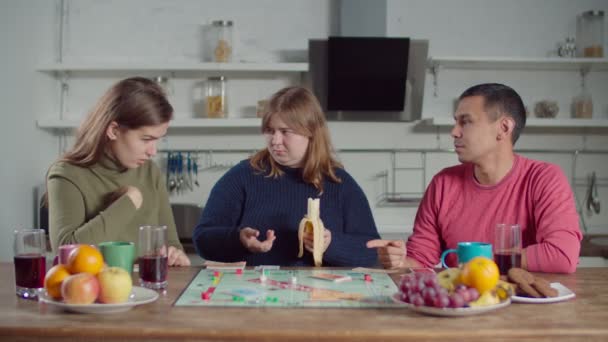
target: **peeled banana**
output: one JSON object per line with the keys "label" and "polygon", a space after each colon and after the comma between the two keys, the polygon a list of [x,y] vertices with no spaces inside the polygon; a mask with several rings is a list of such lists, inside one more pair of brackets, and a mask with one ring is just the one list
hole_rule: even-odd
{"label": "peeled banana", "polygon": [[308,198],[308,204],[307,213],[301,221],[299,225],[298,235],[299,241],[299,252],[298,257],[303,257],[304,248],[303,237],[305,232],[313,234],[313,256],[315,267],[319,267],[322,266],[322,260],[324,249],[324,231],[325,229],[323,223],[320,218],[320,199],[316,199]]}

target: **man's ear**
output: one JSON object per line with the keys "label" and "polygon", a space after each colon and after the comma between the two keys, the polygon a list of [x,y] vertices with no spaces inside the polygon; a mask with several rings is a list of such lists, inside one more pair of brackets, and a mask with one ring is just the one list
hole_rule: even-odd
{"label": "man's ear", "polygon": [[112,121],[108,126],[106,132],[107,137],[112,141],[117,139],[118,137],[119,131],[119,127],[116,121]]}
{"label": "man's ear", "polygon": [[502,140],[506,138],[511,138],[513,131],[515,127],[515,122],[513,118],[509,116],[504,116],[499,119],[499,129],[498,140]]}

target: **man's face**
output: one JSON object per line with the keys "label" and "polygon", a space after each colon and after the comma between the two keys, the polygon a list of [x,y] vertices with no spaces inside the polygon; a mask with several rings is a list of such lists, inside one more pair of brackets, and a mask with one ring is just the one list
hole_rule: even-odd
{"label": "man's face", "polygon": [[454,147],[460,162],[469,162],[477,164],[489,156],[497,152],[498,145],[499,125],[500,120],[491,120],[490,116],[484,107],[484,98],[480,96],[472,96],[461,99],[454,115],[455,125],[450,133],[454,139]]}

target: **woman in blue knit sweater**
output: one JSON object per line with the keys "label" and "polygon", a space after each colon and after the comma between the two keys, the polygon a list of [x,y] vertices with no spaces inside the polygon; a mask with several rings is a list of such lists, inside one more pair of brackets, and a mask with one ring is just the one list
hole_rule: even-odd
{"label": "woman in blue knit sweater", "polygon": [[279,91],[271,97],[262,121],[262,130],[267,147],[230,169],[214,186],[193,235],[193,240],[199,255],[205,259],[224,262],[245,261],[250,265],[314,266],[312,255],[313,247],[311,234],[305,234],[304,239],[305,252],[303,258],[298,258],[299,247],[298,230],[300,221],[307,212],[307,198],[320,198],[320,217],[325,227],[323,266],[375,266],[377,261],[375,251],[366,248],[366,242],[379,237],[367,199],[359,186],[335,158],[325,118],[318,101],[310,91],[301,87],[288,87]]}

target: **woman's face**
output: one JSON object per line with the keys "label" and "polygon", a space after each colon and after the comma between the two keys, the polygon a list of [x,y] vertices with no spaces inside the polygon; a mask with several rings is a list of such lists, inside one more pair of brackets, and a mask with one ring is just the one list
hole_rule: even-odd
{"label": "woman's face", "polygon": [[156,155],[157,151],[157,146],[158,140],[166,135],[169,124],[169,122],[153,126],[144,126],[137,129],[124,129],[120,128],[113,122],[108,131],[108,136],[110,139],[110,148],[115,158],[125,167],[131,169],[136,168],[142,165],[148,160]]}
{"label": "woman's face", "polygon": [[263,133],[266,140],[268,150],[274,160],[281,165],[289,167],[301,167],[309,144],[309,137],[297,133],[280,119],[278,115],[272,115],[268,126]]}

